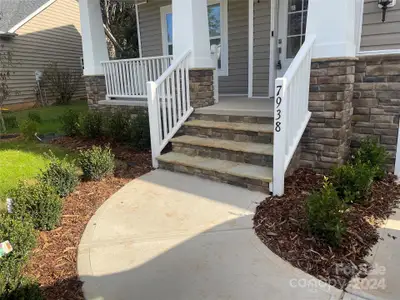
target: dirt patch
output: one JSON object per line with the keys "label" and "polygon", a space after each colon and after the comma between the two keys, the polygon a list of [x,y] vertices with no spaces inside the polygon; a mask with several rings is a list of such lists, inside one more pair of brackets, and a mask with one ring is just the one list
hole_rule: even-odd
{"label": "dirt patch", "polygon": [[307,221],[305,207],[305,201],[307,197],[314,189],[318,189],[322,184],[323,176],[306,169],[300,169],[286,180],[285,195],[281,197],[271,197],[262,202],[257,208],[254,220],[254,228],[261,241],[275,253],[296,267],[340,289],[346,287],[351,278],[356,275],[363,277],[368,273],[369,267],[365,260],[372,247],[379,239],[379,235],[377,229],[387,217],[391,215],[396,207],[400,198],[400,186],[395,183],[395,176],[391,175],[379,182],[373,184],[371,199],[362,205],[352,205],[348,210],[345,218],[348,230],[339,248],[332,248],[323,241],[312,236],[307,227]]}
{"label": "dirt patch", "polygon": [[[147,152],[137,152],[124,146],[113,144],[113,151],[118,159],[117,166],[114,176],[98,182],[82,182],[72,194],[65,199],[61,224],[57,229],[47,232],[40,232],[38,246],[34,251],[26,271],[27,275],[37,278],[41,286],[45,299],[66,299],[70,300],[83,299],[82,282],[78,279],[77,266],[77,251],[81,237],[89,220],[100,206],[113,194],[130,181],[135,178],[151,171],[151,154]],[[77,140],[69,138],[62,138],[51,142],[73,150],[89,148],[92,144],[99,144],[99,142]]]}

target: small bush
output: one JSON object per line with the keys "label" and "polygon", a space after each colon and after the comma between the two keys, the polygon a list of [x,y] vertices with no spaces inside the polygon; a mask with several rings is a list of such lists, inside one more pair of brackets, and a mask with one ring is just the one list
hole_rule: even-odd
{"label": "small bush", "polygon": [[28,115],[28,119],[37,123],[40,124],[42,123],[42,120],[40,114],[36,112],[29,112]]}
{"label": "small bush", "polygon": [[58,64],[53,62],[48,65],[45,69],[43,73],[42,84],[44,88],[48,88],[56,98],[56,104],[69,104],[79,87],[79,85],[82,81],[82,73],[72,69],[64,68],[59,67]]}
{"label": "small bush", "polygon": [[18,283],[14,289],[6,292],[2,294],[0,294],[0,300],[25,300],[23,299],[30,300],[43,300],[42,293],[41,295],[40,285],[33,279],[25,277],[21,277],[19,278],[18,279]]}
{"label": "small bush", "polygon": [[15,217],[24,221],[28,220],[32,220],[35,229],[42,230],[52,230],[59,224],[62,208],[62,201],[53,188],[47,184],[41,183],[35,185],[31,185],[20,183],[18,187],[11,190],[9,194],[10,198],[13,199],[12,209],[12,213]]}
{"label": "small bush", "polygon": [[149,121],[147,113],[141,112],[139,112],[136,116],[131,123],[131,142],[133,147],[139,150],[146,150],[151,148],[151,141],[150,134]]}
{"label": "small bush", "polygon": [[104,135],[103,127],[104,115],[101,113],[97,111],[89,111],[83,118],[82,122],[83,122],[82,128],[83,134],[86,137],[92,138],[96,138],[100,137]]}
{"label": "small bush", "polygon": [[346,227],[343,219],[343,215],[346,209],[345,205],[338,195],[337,192],[331,183],[330,184],[326,178],[323,188],[320,191],[312,193],[308,198],[306,204],[306,209],[309,228],[313,234],[323,239],[332,246],[339,246],[343,235],[346,231]]}
{"label": "small bush", "polygon": [[90,149],[85,151],[80,151],[78,160],[78,164],[81,168],[83,172],[84,179],[89,180],[93,180],[98,181],[108,175],[112,174],[115,166],[114,157],[109,146],[103,148],[94,146]]}
{"label": "small bush", "polygon": [[35,122],[29,119],[25,120],[20,124],[20,130],[23,136],[26,140],[35,140],[35,134],[37,133],[38,129],[38,124]]}
{"label": "small bush", "polygon": [[76,111],[69,109],[61,116],[62,130],[67,136],[71,136],[72,137],[80,135],[81,131],[81,126],[80,115]]}
{"label": "small bush", "polygon": [[21,280],[21,271],[28,259],[31,251],[36,246],[36,233],[31,222],[27,221],[17,220],[11,215],[4,212],[0,214],[0,241],[9,241],[13,247],[13,251],[0,259],[0,299],[3,299],[2,296],[7,294],[18,288]]}
{"label": "small bush", "polygon": [[129,141],[130,137],[130,132],[129,132],[131,124],[131,120],[130,115],[129,113],[119,112],[117,112],[113,114],[108,118],[107,129],[107,134],[116,141],[119,142],[125,142]]}
{"label": "small bush", "polygon": [[362,163],[357,163],[353,164],[348,164],[334,168],[332,174],[331,181],[337,192],[340,198],[345,201],[351,203],[359,203],[365,201],[369,195],[371,191],[371,187],[373,182],[374,170],[369,165]]}
{"label": "small bush", "polygon": [[16,116],[11,116],[13,115],[7,116],[8,115],[4,116],[4,120],[6,128],[9,129],[13,129],[18,128],[18,122]]}
{"label": "small bush", "polygon": [[72,163],[67,160],[67,156],[60,160],[51,152],[46,156],[50,159],[49,167],[39,176],[39,180],[43,183],[49,185],[54,188],[58,195],[62,197],[68,196],[75,188],[79,182],[79,177],[76,172],[76,168],[73,162]]}
{"label": "small bush", "polygon": [[355,154],[355,163],[361,163],[366,164],[373,168],[375,173],[374,178],[378,180],[385,178],[386,172],[385,166],[388,158],[388,153],[384,147],[378,144],[376,140],[369,138],[362,140],[360,147]]}

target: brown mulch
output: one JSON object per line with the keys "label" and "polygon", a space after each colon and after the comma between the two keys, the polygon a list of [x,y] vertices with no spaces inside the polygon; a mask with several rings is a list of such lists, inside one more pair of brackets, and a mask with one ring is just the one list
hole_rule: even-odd
{"label": "brown mulch", "polygon": [[[83,299],[82,284],[78,277],[77,268],[77,251],[81,237],[87,224],[96,211],[108,198],[131,180],[146,173],[151,171],[151,154],[147,152],[137,152],[124,146],[113,144],[112,149],[118,161],[114,176],[105,179],[99,182],[82,182],[72,194],[64,199],[64,207],[60,227],[48,232],[41,232],[38,239],[38,245],[33,254],[26,271],[27,275],[37,278],[41,286],[45,299],[51,300],[66,299],[70,300]],[[100,141],[96,142],[70,138],[61,138],[51,142],[73,150],[89,148],[94,144],[104,144]]]}
{"label": "brown mulch", "polygon": [[373,245],[379,241],[379,235],[377,229],[394,211],[400,198],[400,186],[395,183],[396,177],[390,174],[385,179],[373,184],[371,199],[362,205],[358,204],[352,205],[346,213],[345,218],[348,229],[339,247],[335,248],[328,245],[323,241],[313,237],[308,230],[305,207],[305,201],[310,192],[322,186],[323,175],[319,175],[308,169],[300,169],[285,180],[285,196],[268,198],[258,206],[254,219],[254,228],[261,241],[266,245],[276,254],[298,268],[340,289],[345,288],[352,277],[357,275],[361,277],[366,277],[370,267],[365,259]]}

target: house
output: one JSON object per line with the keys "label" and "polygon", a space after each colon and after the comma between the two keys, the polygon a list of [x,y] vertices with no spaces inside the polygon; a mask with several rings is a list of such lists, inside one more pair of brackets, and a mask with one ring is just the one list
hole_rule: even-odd
{"label": "house", "polygon": [[[37,84],[35,73],[39,75],[50,62],[56,62],[59,66],[82,72],[81,60],[82,56],[82,45],[81,41],[79,5],[76,0],[0,0],[0,44],[6,50],[10,49],[13,54],[13,66],[12,73],[9,83],[11,95],[4,106],[14,109],[32,106],[36,102]],[[85,97],[84,81],[81,85],[74,97],[78,99]],[[49,91],[45,90],[41,92],[42,97],[46,97],[50,102],[55,99]]]}
{"label": "house", "polygon": [[[104,33],[100,30],[101,18],[98,0],[80,0],[86,85],[89,103],[94,109],[144,107],[149,111],[154,166],[197,175],[258,190],[270,191],[277,196],[284,193],[284,177],[299,166],[307,166],[326,173],[333,165],[342,164],[361,137],[376,136],[391,154],[390,168],[400,174],[400,160],[398,150],[400,91],[400,3],[395,0],[142,0],[135,1],[141,58],[137,59],[110,61],[107,55]],[[166,153],[165,147],[172,142],[172,152]]]}

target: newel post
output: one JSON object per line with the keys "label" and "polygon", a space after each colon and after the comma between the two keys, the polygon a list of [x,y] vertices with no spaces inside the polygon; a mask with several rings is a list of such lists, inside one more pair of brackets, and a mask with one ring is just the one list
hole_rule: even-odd
{"label": "newel post", "polygon": [[274,131],[273,166],[273,182],[272,191],[274,196],[282,196],[284,193],[285,163],[286,155],[286,116],[288,112],[287,110],[286,87],[287,82],[285,78],[278,78],[275,82],[274,110]]}
{"label": "newel post", "polygon": [[160,154],[160,136],[161,130],[159,120],[159,109],[157,91],[157,87],[155,82],[147,82],[148,108],[149,124],[150,128],[151,142],[152,160],[152,164],[154,168],[158,168],[158,163],[157,158]]}

